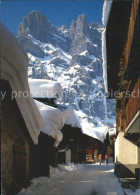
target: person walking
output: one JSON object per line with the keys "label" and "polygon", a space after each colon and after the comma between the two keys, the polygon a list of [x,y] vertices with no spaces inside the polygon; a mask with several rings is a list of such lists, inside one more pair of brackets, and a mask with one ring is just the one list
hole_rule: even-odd
{"label": "person walking", "polygon": [[105,156],[106,165],[107,163],[108,165],[108,158],[109,158],[107,153]]}
{"label": "person walking", "polygon": [[98,157],[98,159],[101,166],[102,158],[102,154],[100,153]]}

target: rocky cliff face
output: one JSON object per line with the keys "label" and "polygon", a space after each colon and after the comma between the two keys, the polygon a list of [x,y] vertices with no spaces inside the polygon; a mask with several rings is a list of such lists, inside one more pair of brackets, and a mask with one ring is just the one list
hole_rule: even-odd
{"label": "rocky cliff face", "polygon": [[[31,35],[36,39],[44,43],[48,43],[52,44],[57,47],[63,48],[64,51],[68,51],[70,46],[70,41],[68,37],[65,37],[62,33],[61,36],[58,30],[55,26],[51,25],[51,23],[47,20],[46,16],[37,11],[33,11],[27,14],[27,15],[23,20],[19,27],[18,32],[18,38],[19,36],[21,40],[19,41],[26,42],[26,40],[25,39],[29,36],[27,35]],[[28,45],[24,45],[25,49],[28,50]]]}
{"label": "rocky cliff face", "polygon": [[60,27],[53,26],[47,19],[44,15],[39,12],[32,11],[25,17],[19,27],[18,34],[18,39],[21,43],[27,52],[29,57],[28,76],[32,78],[44,78],[54,80],[60,82],[63,88],[63,92],[61,102],[66,103],[70,103],[74,108],[77,112],[82,113],[81,115],[83,119],[90,123],[90,122],[97,126],[101,124],[111,124],[115,122],[114,102],[111,100],[106,101],[105,94],[103,77],[103,73],[101,51],[101,33],[103,29],[102,26],[97,23],[88,24],[86,20],[86,16],[82,15],[78,16],[77,21],[72,21],[70,28],[68,28],[64,25]]}
{"label": "rocky cliff face", "polygon": [[[80,15],[79,17],[78,15],[77,21],[72,21],[69,31],[69,37],[72,41],[72,44],[70,50],[70,54],[72,55],[76,53],[80,53],[86,50],[92,55],[96,55],[96,57],[100,57],[98,56],[101,55],[101,47],[100,49],[101,43],[101,37],[100,39],[101,34],[97,29],[88,24],[86,20],[86,16],[84,15]],[[97,46],[98,43],[98,48]],[[99,27],[99,24],[98,25]],[[101,29],[101,26],[100,27]]]}

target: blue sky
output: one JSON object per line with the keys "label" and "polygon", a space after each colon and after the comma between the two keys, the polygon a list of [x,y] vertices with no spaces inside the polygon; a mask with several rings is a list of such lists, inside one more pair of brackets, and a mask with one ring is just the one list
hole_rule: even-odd
{"label": "blue sky", "polygon": [[48,20],[53,24],[57,26],[62,26],[60,25],[65,24],[69,27],[72,20],[76,20],[78,15],[82,14],[86,14],[87,20],[89,23],[92,22],[98,22],[102,25],[101,17],[102,19],[102,12],[103,2],[102,0],[82,1],[66,1],[59,0],[55,1],[2,1],[0,9],[0,15],[1,21],[14,35],[18,35],[17,34],[18,27],[22,20],[25,15],[29,12],[33,10],[37,10],[41,12],[47,16]]}

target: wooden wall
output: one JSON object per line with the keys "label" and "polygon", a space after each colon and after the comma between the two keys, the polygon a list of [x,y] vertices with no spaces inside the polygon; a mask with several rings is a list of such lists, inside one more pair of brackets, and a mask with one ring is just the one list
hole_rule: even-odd
{"label": "wooden wall", "polygon": [[19,109],[17,104],[15,100],[11,100],[11,89],[9,83],[6,81],[2,80],[1,83],[1,88],[2,92],[6,91],[6,95],[3,101],[2,102],[1,108],[2,112],[1,119],[1,169],[1,175],[2,183],[3,187],[7,194],[8,195],[12,195],[18,192],[22,187],[27,185],[28,181],[30,178],[30,163],[29,165],[30,149],[31,145],[33,145],[28,134],[28,129],[27,129]]}
{"label": "wooden wall", "polygon": [[126,129],[129,124],[137,112],[140,108],[140,99],[139,95],[140,97],[139,91],[140,93],[139,88],[139,84],[140,80],[138,79],[132,92],[131,95],[130,99],[129,99],[125,109],[125,116],[126,116],[124,128]]}

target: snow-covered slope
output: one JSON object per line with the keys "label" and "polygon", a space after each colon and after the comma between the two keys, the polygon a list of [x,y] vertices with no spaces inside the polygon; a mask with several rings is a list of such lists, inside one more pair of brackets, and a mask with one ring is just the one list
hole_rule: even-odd
{"label": "snow-covered slope", "polygon": [[[28,71],[28,77],[31,78],[54,80],[60,83],[63,90],[61,99],[59,103],[64,104],[70,104],[73,108],[81,124],[85,130],[82,132],[89,134],[91,131],[103,126],[102,131],[105,133],[104,127],[107,125],[111,126],[115,121],[114,101],[105,99],[105,90],[103,78],[102,56],[101,51],[101,35],[104,28],[99,24],[94,22],[90,24],[87,23],[85,15],[78,16],[77,21],[72,21],[70,28],[68,28],[64,25],[60,27],[53,26],[44,15],[36,11],[32,11],[25,17],[20,25],[18,33],[18,39],[28,53],[29,60]],[[90,133],[91,137],[92,133]]]}

